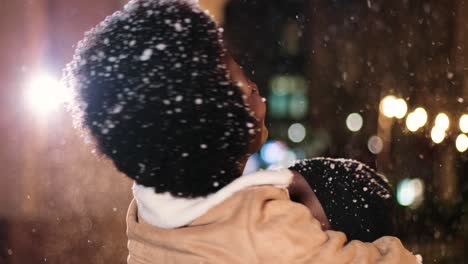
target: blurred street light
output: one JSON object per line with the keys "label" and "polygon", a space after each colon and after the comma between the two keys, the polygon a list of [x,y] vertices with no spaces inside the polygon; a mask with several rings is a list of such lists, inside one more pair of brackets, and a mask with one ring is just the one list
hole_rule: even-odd
{"label": "blurred street light", "polygon": [[41,114],[47,114],[53,111],[58,109],[60,105],[64,103],[67,99],[68,94],[62,84],[56,79],[50,75],[46,73],[38,73],[31,78],[27,84],[25,94],[27,102],[34,112]]}
{"label": "blurred street light", "polygon": [[427,121],[427,113],[425,109],[421,107],[415,109],[412,113],[408,114],[408,115],[406,119],[406,125],[408,129],[412,132],[414,132],[425,125]]}
{"label": "blurred street light", "polygon": [[404,206],[408,206],[414,208],[420,205],[423,200],[424,190],[424,184],[421,179],[415,178],[417,179],[404,179],[398,183],[397,190],[397,200],[400,205]]}
{"label": "blurred street light", "polygon": [[394,101],[395,110],[394,108],[394,116],[398,119],[402,119],[406,114],[408,109],[406,101],[403,99],[399,98]]}
{"label": "blurred street light", "polygon": [[445,129],[441,129],[443,128],[436,126],[432,128],[431,133],[431,139],[432,139],[434,143],[438,144],[442,142],[445,138],[446,134],[445,133]]}
{"label": "blurred street light", "polygon": [[361,129],[363,125],[363,119],[361,115],[357,113],[353,113],[349,115],[346,120],[346,124],[348,129],[353,132],[357,132],[357,131],[361,130]]}
{"label": "blurred street light", "polygon": [[420,127],[422,127],[426,124],[428,117],[427,113],[425,109],[421,107],[418,107],[413,113],[415,114],[416,118],[417,125]]}
{"label": "blurred street light", "polygon": [[275,164],[283,160],[285,157],[287,149],[286,145],[282,142],[278,141],[267,141],[269,142],[265,143],[260,152],[262,160],[269,164]]}
{"label": "blurred street light", "polygon": [[377,155],[378,154],[383,150],[383,142],[381,138],[377,136],[372,136],[368,141],[368,148],[370,152]]}
{"label": "blurred street light", "polygon": [[305,127],[301,124],[299,123],[295,123],[290,126],[288,130],[288,136],[291,141],[296,143],[300,143],[301,142],[305,139],[306,135],[306,131]]}
{"label": "blurred street light", "polygon": [[406,125],[409,131],[413,132],[417,131],[420,127],[418,123],[416,114],[413,112],[408,115],[406,119]]}
{"label": "blurred street light", "polygon": [[456,147],[458,151],[463,153],[464,152],[468,149],[468,136],[465,135],[465,134],[461,134],[457,137],[456,142]]}
{"label": "blurred street light", "polygon": [[449,128],[450,124],[449,117],[444,113],[439,113],[436,118],[435,122],[435,126],[446,131]]}
{"label": "blurred street light", "polygon": [[384,115],[389,118],[393,118],[395,115],[396,101],[396,97],[395,97],[391,95],[384,97],[381,102],[381,110]]}
{"label": "blurred street light", "polygon": [[384,97],[381,102],[380,107],[381,112],[387,117],[389,118],[393,118],[394,117],[398,119],[401,119],[406,115],[408,108],[407,104],[405,100],[401,98],[397,98],[393,95],[389,95],[389,96]]}
{"label": "blurred street light", "polygon": [[468,133],[468,114],[463,114],[460,119],[459,123],[460,129],[463,133]]}

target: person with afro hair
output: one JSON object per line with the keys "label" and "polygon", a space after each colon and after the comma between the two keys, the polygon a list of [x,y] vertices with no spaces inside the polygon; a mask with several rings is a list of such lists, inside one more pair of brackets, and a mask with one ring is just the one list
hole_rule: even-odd
{"label": "person with afro hair", "polygon": [[266,108],[255,84],[248,79],[240,67],[224,48],[221,31],[209,15],[202,11],[195,0],[131,0],[123,9],[111,15],[89,32],[78,45],[73,59],[66,68],[64,78],[73,93],[73,99],[70,108],[78,125],[88,132],[100,152],[112,161],[116,168],[134,181],[133,191],[134,197],[127,214],[128,264],[163,263],[416,263],[416,258],[404,248],[396,237],[384,237],[372,243],[353,241],[346,243],[346,236],[340,232],[322,230],[321,224],[304,205],[291,201],[287,189],[295,175],[291,170],[263,171],[241,176],[249,155],[258,151],[266,139],[268,133],[264,123]]}

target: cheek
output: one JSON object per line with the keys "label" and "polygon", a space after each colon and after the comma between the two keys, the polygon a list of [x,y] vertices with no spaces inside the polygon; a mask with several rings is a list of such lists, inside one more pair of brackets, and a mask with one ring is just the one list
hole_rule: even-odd
{"label": "cheek", "polygon": [[265,119],[266,115],[266,106],[262,99],[260,97],[259,102],[259,114],[262,120]]}
{"label": "cheek", "polygon": [[260,96],[256,95],[255,96],[251,96],[251,98],[249,98],[249,104],[251,109],[254,113],[256,118],[260,121],[262,121],[265,119],[266,113],[266,106]]}
{"label": "cheek", "polygon": [[269,134],[268,130],[265,125],[263,121],[262,126],[261,135],[261,139],[260,141],[262,145],[267,141]]}

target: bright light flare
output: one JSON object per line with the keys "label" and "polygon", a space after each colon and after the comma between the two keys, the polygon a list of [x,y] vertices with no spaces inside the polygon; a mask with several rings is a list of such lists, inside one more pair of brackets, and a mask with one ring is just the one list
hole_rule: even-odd
{"label": "bright light flare", "polygon": [[460,130],[464,133],[468,133],[468,114],[463,114],[465,115],[462,115],[459,122]]}
{"label": "bright light flare", "polygon": [[45,73],[40,73],[35,75],[31,78],[27,84],[25,94],[28,105],[29,104],[33,111],[43,114],[49,113],[53,111],[58,109],[68,98],[68,94],[65,88],[60,81],[56,79],[52,76]]}
{"label": "bright light flare", "polygon": [[465,134],[461,134],[457,137],[456,142],[456,147],[458,151],[462,153],[466,151],[468,148],[468,136],[465,135]]}
{"label": "bright light flare", "polygon": [[450,125],[450,121],[448,115],[444,113],[439,113],[436,118],[435,122],[435,126],[446,131],[448,129]]}

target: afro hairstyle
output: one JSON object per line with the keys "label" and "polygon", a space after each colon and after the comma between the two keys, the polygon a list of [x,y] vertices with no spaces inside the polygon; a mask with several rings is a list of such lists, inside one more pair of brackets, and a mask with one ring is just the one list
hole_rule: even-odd
{"label": "afro hairstyle", "polygon": [[191,198],[206,196],[217,191],[241,175],[241,162],[248,153],[248,146],[253,134],[258,133],[258,129],[251,127],[255,120],[251,112],[244,102],[240,87],[230,79],[223,58],[225,53],[220,30],[210,16],[189,1],[161,0],[132,0],[121,10],[108,17],[85,35],[84,39],[79,42],[73,59],[65,69],[64,78],[73,95],[70,106],[77,125],[89,132],[99,151],[113,162],[117,169],[141,185],[154,188],[156,193],[169,193],[177,197]]}

